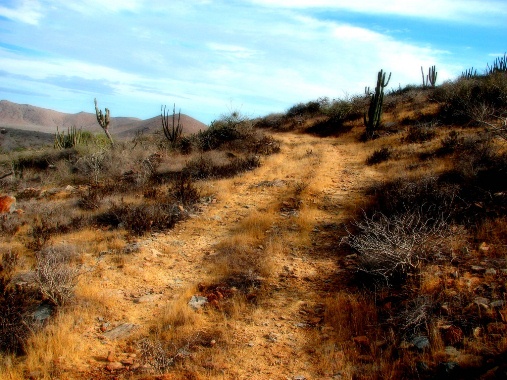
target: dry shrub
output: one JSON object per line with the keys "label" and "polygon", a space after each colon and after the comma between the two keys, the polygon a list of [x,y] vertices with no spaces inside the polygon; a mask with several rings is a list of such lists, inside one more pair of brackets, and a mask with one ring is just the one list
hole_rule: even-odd
{"label": "dry shrub", "polygon": [[160,204],[142,204],[136,205],[122,201],[119,203],[112,202],[110,208],[104,213],[96,217],[99,224],[118,227],[121,226],[134,235],[140,236],[148,232],[172,228],[176,222],[182,219],[183,215],[179,207],[175,204],[166,203]]}
{"label": "dry shrub", "polygon": [[372,165],[387,161],[388,160],[392,157],[392,150],[388,147],[383,147],[381,148],[376,150],[367,158],[366,163],[368,165]]}
{"label": "dry shrub", "polygon": [[71,302],[74,297],[74,289],[78,282],[78,278],[82,273],[80,267],[76,265],[77,252],[75,246],[65,245],[51,246],[37,253],[36,258],[37,260],[35,270],[35,282],[44,298],[48,300],[56,306],[62,306]]}
{"label": "dry shrub", "polygon": [[425,123],[419,125],[411,126],[409,127],[407,135],[403,138],[403,142],[414,143],[420,143],[425,142],[431,140],[435,137],[436,133],[435,129],[436,125],[433,123]]}
{"label": "dry shrub", "polygon": [[388,281],[394,277],[404,278],[408,274],[417,270],[422,262],[426,261],[431,257],[448,251],[447,240],[452,234],[451,229],[444,218],[434,219],[424,216],[419,210],[390,216],[379,213],[370,218],[366,216],[360,221],[354,222],[358,232],[348,234],[346,240],[349,245],[359,253],[359,270],[375,277],[378,276]]}

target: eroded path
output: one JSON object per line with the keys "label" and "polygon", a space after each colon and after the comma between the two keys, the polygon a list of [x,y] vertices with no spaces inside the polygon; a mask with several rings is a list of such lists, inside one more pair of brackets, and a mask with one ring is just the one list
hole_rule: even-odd
{"label": "eroded path", "polygon": [[[111,351],[121,356],[126,347],[122,340],[105,340],[100,334],[126,323],[136,326],[136,335],[146,335],[172,310],[188,309],[187,303],[191,296],[199,293],[199,284],[217,284],[232,267],[242,269],[260,287],[253,302],[237,303],[225,309],[192,311],[198,317],[184,322],[186,332],[194,330],[196,336],[205,331],[209,332],[209,344],[203,343],[200,352],[191,355],[192,364],[180,364],[174,371],[191,371],[207,378],[242,379],[333,378],[333,369],[315,357],[316,348],[326,337],[326,328],[320,325],[323,317],[325,300],[335,291],[336,279],[340,277],[339,245],[348,206],[359,199],[359,192],[367,179],[375,174],[364,167],[364,153],[357,152],[357,141],[314,138],[308,135],[284,134],[275,137],[282,141],[280,153],[266,158],[260,168],[231,179],[203,183],[203,191],[210,195],[209,201],[199,212],[166,233],[158,233],[135,243],[136,252],[121,257],[105,259],[88,281],[106,307],[105,315],[97,316],[97,325],[86,335],[93,360],[88,358],[87,364],[102,366],[99,358]],[[233,256],[247,246],[249,257]],[[230,251],[234,252],[224,260],[221,256]],[[253,255],[258,255],[258,261],[249,261]],[[254,262],[252,269],[244,266]]]}

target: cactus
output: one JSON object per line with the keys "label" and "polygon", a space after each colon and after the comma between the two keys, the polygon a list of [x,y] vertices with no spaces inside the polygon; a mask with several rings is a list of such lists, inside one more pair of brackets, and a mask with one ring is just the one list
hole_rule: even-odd
{"label": "cactus", "polygon": [[429,87],[434,88],[436,83],[437,75],[437,73],[435,65],[434,65],[429,68],[429,69],[425,79],[423,67],[421,65],[421,69],[423,84],[423,88],[425,88]]}
{"label": "cactus", "polygon": [[98,123],[104,131],[109,140],[112,146],[114,143],[108,129],[110,122],[110,112],[108,108],[105,108],[105,113],[101,112],[103,111],[98,108],[97,100],[95,99],[94,99],[96,115]]}
{"label": "cactus", "polygon": [[493,74],[497,72],[507,72],[507,54],[503,54],[505,55],[502,57],[497,57],[493,63],[491,67],[488,63],[487,66],[486,73],[489,75]]}
{"label": "cactus", "polygon": [[170,120],[170,116],[168,112],[166,112],[166,106],[161,106],[161,118],[164,134],[167,139],[170,143],[172,148],[175,148],[181,136],[184,127],[180,123],[181,111],[179,111],[177,123],[175,123],[176,119],[175,108],[175,103],[173,106],[172,125],[170,125],[169,120]]}
{"label": "cactus", "polygon": [[67,133],[63,132],[59,132],[58,126],[56,131],[55,138],[54,147],[58,149],[63,149],[75,147],[83,142],[83,134],[80,128],[79,131],[75,126],[71,126],[73,127],[67,129]]}
{"label": "cactus", "polygon": [[381,120],[382,109],[384,93],[384,89],[388,84],[391,77],[391,72],[386,82],[386,74],[381,69],[378,74],[377,83],[374,93],[371,94],[371,99],[369,107],[368,112],[364,114],[364,122],[366,129],[366,138],[371,140],[374,136],[375,132],[379,128]]}
{"label": "cactus", "polygon": [[477,71],[477,70],[472,67],[472,68],[466,70],[461,73],[461,78],[466,79],[472,79],[478,76]]}

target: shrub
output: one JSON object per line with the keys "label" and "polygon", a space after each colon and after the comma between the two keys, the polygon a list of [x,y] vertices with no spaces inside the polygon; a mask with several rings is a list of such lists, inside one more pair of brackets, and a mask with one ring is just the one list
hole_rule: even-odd
{"label": "shrub", "polygon": [[211,158],[206,159],[202,156],[187,163],[183,171],[187,175],[196,179],[219,178],[224,178],[231,177],[239,173],[254,169],[255,168],[260,166],[260,161],[258,157],[253,155],[251,155],[245,158],[234,157],[228,162],[224,164],[218,163],[214,163]]}
{"label": "shrub", "polygon": [[117,204],[112,202],[109,210],[97,217],[97,222],[104,225],[112,225],[116,227],[121,226],[131,233],[138,236],[148,232],[172,228],[176,222],[182,219],[182,213],[176,204],[165,203],[133,205],[123,201]]}
{"label": "shrub", "polygon": [[383,147],[381,148],[376,150],[367,158],[366,163],[368,165],[372,165],[387,161],[388,160],[392,157],[392,150],[387,147]]}
{"label": "shrub", "polygon": [[66,245],[59,246],[50,246],[36,254],[35,281],[44,298],[47,299],[56,306],[62,306],[69,303],[74,298],[74,289],[77,284],[78,278],[81,273],[80,268],[73,263],[76,258],[76,254],[75,247]]}
{"label": "shrub", "polygon": [[486,76],[467,78],[461,78],[453,82],[448,82],[434,90],[433,99],[441,104],[439,115],[444,122],[462,125],[484,121],[494,115],[502,115],[507,109],[507,74],[503,72],[496,72]]}
{"label": "shrub", "polygon": [[435,130],[435,126],[432,122],[427,124],[423,124],[409,127],[407,135],[403,139],[404,142],[413,143],[421,143],[430,140],[434,138],[436,134]]}
{"label": "shrub", "polygon": [[286,116],[289,117],[294,117],[306,115],[313,115],[320,111],[321,107],[319,101],[310,101],[306,103],[299,103],[293,106],[286,112]]}
{"label": "shrub", "polygon": [[24,353],[26,342],[31,332],[34,328],[27,317],[26,314],[30,307],[34,305],[37,300],[36,295],[33,291],[26,287],[14,286],[10,283],[10,278],[2,272],[0,278],[0,351],[9,353],[20,354]]}
{"label": "shrub", "polygon": [[404,277],[409,273],[416,271],[421,263],[444,248],[445,239],[450,235],[450,229],[444,218],[432,219],[422,215],[420,211],[411,211],[389,216],[379,213],[369,217],[365,216],[361,221],[355,222],[357,233],[349,233],[346,242],[359,253],[359,260],[358,269],[374,276],[379,276],[388,282],[394,277]]}

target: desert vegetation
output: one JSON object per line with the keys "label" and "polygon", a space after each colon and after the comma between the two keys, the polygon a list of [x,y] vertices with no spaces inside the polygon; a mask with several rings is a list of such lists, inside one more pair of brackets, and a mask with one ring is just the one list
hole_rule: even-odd
{"label": "desert vegetation", "polygon": [[498,59],[480,76],[472,68],[457,79],[436,86],[437,68],[431,66],[422,83],[384,92],[390,77],[380,70],[375,91],[342,99],[320,99],[295,105],[285,112],[251,120],[236,111],[224,116],[196,135],[182,135],[175,107],[171,116],[163,106],[160,133],[114,141],[73,129],[55,134],[55,146],[0,155],[0,179],[2,193],[13,194],[24,213],[3,214],[0,219],[0,377],[13,379],[94,378],[279,379],[369,379],[502,378],[506,376],[507,328],[507,237],[505,121],[507,116],[507,75],[503,59]]}

